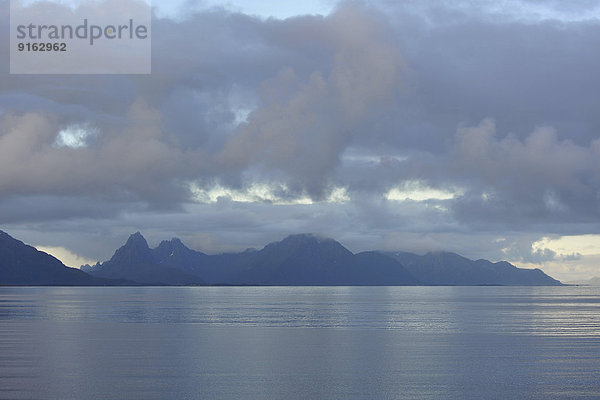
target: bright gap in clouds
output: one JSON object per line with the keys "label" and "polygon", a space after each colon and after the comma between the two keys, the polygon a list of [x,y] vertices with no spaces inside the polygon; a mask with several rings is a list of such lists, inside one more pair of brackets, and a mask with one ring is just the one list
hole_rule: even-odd
{"label": "bright gap in clouds", "polygon": [[[27,6],[35,3],[46,2],[52,3],[59,4],[73,8],[77,7],[86,3],[90,3],[90,0],[20,0],[20,3],[25,6]],[[161,1],[143,0],[135,0],[144,3],[151,5],[156,2],[157,3],[161,3]],[[183,0],[182,3],[186,3]]]}
{"label": "bright gap in clouds", "polygon": [[[203,11],[216,8],[221,8],[233,12],[237,12],[264,18],[272,18],[282,19],[302,15],[328,15],[333,9],[338,2],[334,0],[305,0],[301,1],[279,0],[260,0],[256,1],[246,0],[233,0],[229,1],[209,0],[137,0],[150,4],[153,8],[155,13],[158,17],[175,18],[184,18],[194,11]],[[90,0],[21,0],[21,4],[25,6],[44,1],[55,3],[74,8],[89,1]]]}
{"label": "bright gap in clouds", "polygon": [[[278,184],[255,183],[244,189],[236,189],[230,188],[217,184],[207,189],[203,188],[196,184],[192,183],[189,187],[192,193],[193,201],[204,204],[215,203],[221,198],[230,199],[231,201],[245,203],[270,203],[276,205],[308,205],[316,203],[309,197],[305,195],[293,197],[284,195],[290,191],[286,185]],[[320,202],[327,203],[345,203],[351,200],[345,188],[341,187],[337,187],[332,189],[327,197]]]}
{"label": "bright gap in clouds", "polygon": [[552,259],[538,263],[514,263],[522,267],[533,268],[537,268],[541,267],[547,273],[563,282],[579,282],[594,277],[600,277],[600,235],[596,234],[588,234],[584,235],[575,235],[552,237],[545,237],[532,244],[532,252],[549,252],[553,255]]}
{"label": "bright gap in clouds", "polygon": [[409,200],[416,201],[439,200],[450,200],[462,194],[462,191],[458,189],[448,190],[436,189],[428,186],[422,182],[417,180],[411,180],[389,190],[385,196],[387,200],[398,201],[404,201]]}
{"label": "bright gap in clouds", "polygon": [[[227,1],[213,0],[139,0],[151,5],[154,9],[157,16],[172,18],[186,17],[191,12],[217,8],[222,8],[232,12],[237,12],[267,18],[273,17],[283,19],[300,15],[329,15],[340,1],[334,0],[305,0],[301,1],[283,0],[231,0]],[[483,0],[478,2],[456,2],[455,8],[468,10],[474,8],[493,15],[503,15],[526,21],[554,20],[566,22],[588,21],[600,19],[600,5],[593,2],[584,3],[569,2],[508,0],[502,1],[487,1]],[[90,0],[21,0],[22,5],[28,5],[42,1],[46,1],[76,7]],[[416,2],[417,12],[426,12],[428,2]],[[373,4],[385,4],[384,2],[374,1]],[[421,5],[425,5],[424,9],[420,9]]]}
{"label": "bright gap in clouds", "polygon": [[332,10],[337,2],[334,0],[305,0],[301,1],[281,0],[260,0],[256,1],[244,0],[232,0],[228,1],[208,0],[201,1],[179,0],[153,0],[152,5],[155,9],[157,15],[171,17],[184,16],[189,13],[190,9],[199,11],[218,7],[234,12],[238,12],[250,15],[254,15],[265,18],[274,17],[274,18],[283,19],[299,15],[313,14],[328,15]]}
{"label": "bright gap in clouds", "polygon": [[54,147],[60,148],[64,147],[75,148],[87,147],[89,141],[97,133],[95,129],[85,124],[81,125],[77,124],[75,125],[71,125],[62,130],[58,133],[54,143]]}
{"label": "bright gap in clouds", "polygon": [[49,254],[60,260],[64,264],[69,267],[78,268],[82,265],[87,264],[94,265],[95,261],[78,255],[63,247],[43,246],[34,246],[39,250]]}
{"label": "bright gap in clouds", "polygon": [[584,235],[562,236],[558,238],[552,238],[546,237],[532,244],[533,251],[540,250],[549,249],[555,252],[556,254],[567,257],[577,254],[585,256],[586,255],[600,255],[600,235],[590,234]]}

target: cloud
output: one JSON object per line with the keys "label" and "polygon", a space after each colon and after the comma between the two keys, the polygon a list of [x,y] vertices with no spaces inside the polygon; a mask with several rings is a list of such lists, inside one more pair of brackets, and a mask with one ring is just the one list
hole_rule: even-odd
{"label": "cloud", "polygon": [[[5,163],[14,166],[19,158],[30,168],[6,168],[1,191],[17,194],[31,194],[99,191],[104,196],[119,196],[124,192],[148,202],[186,201],[185,181],[195,179],[199,185],[221,179],[231,184],[243,181],[248,170],[255,167],[276,175],[293,190],[317,198],[324,196],[329,186],[328,175],[339,162],[339,156],[355,135],[367,133],[355,129],[364,119],[377,115],[381,106],[393,100],[400,83],[401,59],[385,16],[371,8],[347,5],[327,17],[299,17],[281,21],[260,19],[218,10],[195,14],[180,22],[158,18],[153,25],[157,58],[150,77],[132,77],[129,83],[125,77],[34,77],[27,82],[18,76],[4,77],[7,104],[12,95],[24,100],[5,112],[1,134]],[[88,145],[88,133],[81,126],[94,130],[95,143]],[[111,99],[105,96],[105,88],[111,89]],[[197,37],[211,38],[198,44]],[[189,46],[192,42],[196,51],[190,54]],[[177,193],[169,198],[162,193]]]}
{"label": "cloud", "polygon": [[451,200],[462,193],[458,188],[452,191],[448,190],[433,189],[423,185],[420,181],[405,181],[401,187],[393,187],[386,195],[386,199],[400,201],[409,200],[417,201],[438,200]]}
{"label": "cloud", "polygon": [[[461,216],[468,218],[468,208],[475,205],[483,212],[488,209],[512,220],[556,222],[565,220],[575,222],[598,220],[600,213],[597,203],[597,197],[600,192],[600,170],[596,161],[600,155],[600,139],[593,140],[586,146],[578,145],[567,139],[560,140],[555,129],[545,127],[537,128],[523,140],[509,134],[502,138],[497,137],[496,126],[492,120],[486,119],[478,125],[471,127],[463,127],[458,130],[455,147],[451,157],[450,165],[458,179],[471,181],[470,187],[493,193],[494,200],[490,200],[490,196],[466,198],[462,206],[460,199],[457,210]],[[473,213],[474,218],[483,217],[478,213]]]}
{"label": "cloud", "polygon": [[582,255],[581,253],[576,252],[572,252],[572,253],[564,255],[560,255],[562,256],[560,257],[562,261],[574,261],[581,260],[583,256]]}
{"label": "cloud", "polygon": [[[278,184],[253,183],[241,190],[236,190],[218,185],[208,188],[204,188],[191,184],[190,189],[193,194],[193,201],[199,203],[214,203],[225,198],[237,202],[243,202],[250,203],[255,202],[279,205],[304,204],[316,204],[309,196],[295,196],[286,185]],[[336,203],[342,203],[350,201],[347,191],[342,187],[332,187],[327,196],[322,199],[323,202]]]}
{"label": "cloud", "polygon": [[400,86],[400,71],[402,63],[398,51],[385,39],[389,29],[382,15],[360,12],[351,8],[341,8],[326,19],[304,18],[292,22],[281,33],[290,39],[299,40],[309,32],[319,32],[312,40],[325,43],[331,58],[325,68],[315,69],[304,80],[290,67],[283,68],[276,77],[263,83],[260,106],[249,114],[247,122],[242,124],[216,158],[223,166],[243,171],[250,166],[260,164],[266,168],[281,171],[291,180],[290,185],[316,198],[322,197],[327,184],[328,175],[340,161],[340,155],[351,142],[354,136],[368,133],[356,131],[355,127],[364,119],[377,112],[381,105],[393,100],[395,92]]}
{"label": "cloud", "polygon": [[8,112],[0,118],[0,196],[31,195],[47,195],[101,196],[117,199],[127,196],[151,202],[168,201],[172,194],[182,190],[173,184],[172,180],[181,171],[182,151],[166,143],[160,129],[160,115],[148,107],[140,100],[132,104],[121,128],[114,130],[107,126],[100,128],[95,142],[88,145],[81,142],[77,145],[56,145],[65,142],[65,128],[61,127],[60,118],[46,113],[32,113],[20,114]]}

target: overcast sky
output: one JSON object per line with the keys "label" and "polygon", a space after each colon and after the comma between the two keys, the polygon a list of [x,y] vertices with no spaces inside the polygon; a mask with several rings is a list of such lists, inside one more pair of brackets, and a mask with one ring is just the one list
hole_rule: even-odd
{"label": "overcast sky", "polygon": [[152,74],[146,76],[8,75],[8,1],[0,0],[1,62],[0,69],[0,230],[53,253],[70,265],[107,259],[131,232],[141,231],[152,245],[177,235],[191,248],[210,253],[259,247],[292,233],[313,232],[334,237],[351,250],[455,251],[471,258],[507,260],[519,266],[538,267],[564,281],[600,275],[600,24],[600,2],[588,0],[451,1],[422,0],[353,2],[313,1],[152,2],[156,8],[152,28]]}

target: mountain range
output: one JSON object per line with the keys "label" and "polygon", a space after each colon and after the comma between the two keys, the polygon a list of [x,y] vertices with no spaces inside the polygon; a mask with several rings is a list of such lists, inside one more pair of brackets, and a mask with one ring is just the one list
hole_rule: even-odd
{"label": "mountain range", "polygon": [[505,261],[493,263],[485,259],[471,260],[455,253],[445,252],[432,252],[422,255],[404,252],[385,253],[400,263],[417,279],[430,285],[552,285],[559,283],[539,269],[521,269]]}
{"label": "mountain range", "polygon": [[153,283],[176,284],[248,285],[306,285],[310,286],[321,285],[412,285],[421,284],[404,267],[390,257],[374,252],[359,253],[355,255],[335,240],[310,234],[291,235],[279,242],[270,243],[261,250],[248,250],[244,252],[209,255],[189,249],[177,238],[161,242],[158,247],[151,249],[141,234],[137,232],[130,237],[125,245],[118,249],[110,260],[93,266],[81,266],[83,270],[96,277],[128,279],[145,284]]}
{"label": "mountain range", "polygon": [[130,279],[142,283],[157,282],[159,276],[175,276],[174,271],[178,271],[179,284],[197,284],[193,277],[211,285],[340,285],[494,285],[560,285],[561,283],[545,274],[540,269],[521,269],[507,262],[492,263],[486,260],[470,260],[455,253],[435,252],[420,255],[403,252],[388,252],[368,251],[355,254],[333,239],[311,234],[301,234],[291,235],[280,241],[271,243],[260,250],[247,250],[243,252],[211,255],[189,249],[177,238],[161,242],[158,247],[151,250],[139,232],[132,235],[124,246],[117,250],[111,260],[94,266],[82,266],[83,270],[97,277]]}
{"label": "mountain range", "polygon": [[116,285],[130,284],[147,285],[268,285],[291,286],[347,286],[362,285],[385,286],[418,285],[562,285],[538,269],[520,269],[507,262],[492,263],[486,260],[471,260],[454,253],[438,252],[419,255],[413,253],[368,251],[354,254],[334,239],[312,234],[297,234],[269,244],[260,250],[249,249],[243,252],[209,255],[189,248],[176,238],[163,241],[155,248],[150,248],[146,240],[139,232],[132,234],[124,245],[108,260],[93,266],[83,265],[80,270],[67,267],[55,258],[21,242],[0,231],[0,285]]}
{"label": "mountain range", "polygon": [[125,245],[118,249],[109,260],[92,268],[82,267],[83,271],[87,272],[96,277],[112,279],[123,279],[132,281],[140,284],[153,285],[182,285],[191,284],[202,285],[206,283],[196,275],[188,273],[183,269],[165,265],[161,265],[157,256],[161,253],[159,249],[150,249],[145,238],[139,232],[130,236]]}

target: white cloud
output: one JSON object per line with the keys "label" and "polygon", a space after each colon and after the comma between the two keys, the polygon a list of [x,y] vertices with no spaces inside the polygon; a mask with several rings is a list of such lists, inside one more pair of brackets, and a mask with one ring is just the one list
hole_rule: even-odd
{"label": "white cloud", "polygon": [[425,183],[418,180],[409,180],[398,186],[391,189],[386,193],[385,197],[387,200],[400,201],[404,201],[409,200],[421,202],[421,201],[436,200],[450,200],[462,194],[462,190],[458,189],[454,189],[450,190],[446,189],[437,189],[426,185]]}
{"label": "white cloud", "polygon": [[562,256],[567,256],[576,253],[583,255],[600,255],[600,235],[594,234],[587,234],[585,235],[576,235],[552,237],[545,237],[538,241],[533,243],[532,247],[534,250],[543,249],[550,249]]}
{"label": "white cloud", "polygon": [[[515,261],[514,264],[520,267],[531,268],[541,268],[550,275],[564,282],[583,280],[596,276],[600,276],[600,235],[594,234],[588,234],[584,235],[575,235],[544,237],[532,243],[531,248],[531,254],[540,258],[536,263],[535,260],[523,261]],[[545,254],[550,257],[544,257]]]}
{"label": "white cloud", "polygon": [[192,193],[192,200],[198,203],[216,203],[222,198],[230,199],[235,202],[246,203],[269,203],[275,205],[308,205],[318,203],[344,203],[350,201],[349,195],[346,189],[342,187],[335,187],[330,190],[328,195],[319,201],[314,201],[307,195],[288,195],[290,191],[287,185],[283,184],[269,183],[254,183],[242,189],[236,189],[217,184],[208,188],[204,188],[192,182],[189,186]]}
{"label": "white cloud", "polygon": [[61,130],[58,134],[54,143],[54,147],[58,148],[65,147],[76,148],[87,147],[90,139],[97,135],[98,130],[86,124],[73,124]]}

